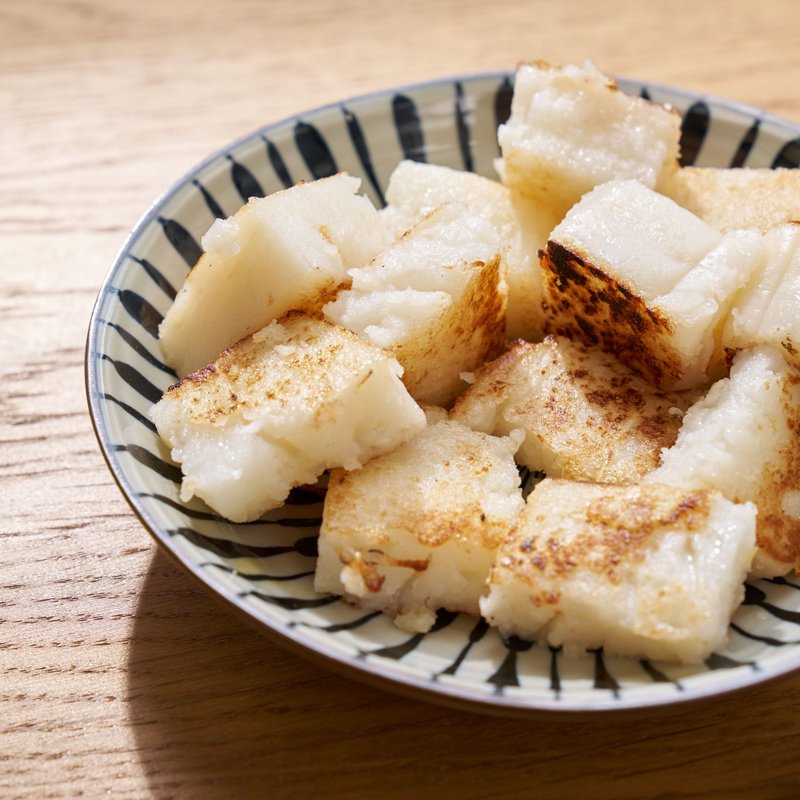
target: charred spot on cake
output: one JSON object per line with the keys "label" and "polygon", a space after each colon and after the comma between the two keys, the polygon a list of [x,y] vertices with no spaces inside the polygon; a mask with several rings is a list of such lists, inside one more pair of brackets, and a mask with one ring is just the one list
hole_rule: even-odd
{"label": "charred spot on cake", "polygon": [[555,241],[549,241],[540,262],[551,314],[545,326],[546,333],[561,335],[615,355],[629,367],[659,386],[668,388],[676,384],[683,375],[682,361],[669,341],[674,332],[672,323],[656,309],[650,307],[623,282],[617,281],[580,254],[572,251]]}
{"label": "charred spot on cake", "polygon": [[183,383],[203,383],[211,379],[216,374],[217,369],[214,363],[210,363],[185,376],[181,381],[170,386],[166,391],[170,393],[180,388]]}

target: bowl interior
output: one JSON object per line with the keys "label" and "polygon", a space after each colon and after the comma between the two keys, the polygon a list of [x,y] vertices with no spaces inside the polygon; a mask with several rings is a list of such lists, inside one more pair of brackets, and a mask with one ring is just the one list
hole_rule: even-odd
{"label": "bowl interior", "polygon": [[[87,392],[96,433],[110,469],[133,508],[153,535],[210,589],[265,626],[268,631],[365,678],[382,678],[427,697],[497,710],[626,708],[672,703],[726,691],[796,668],[800,663],[800,580],[793,577],[749,584],[745,601],[733,620],[729,645],[700,666],[688,667],[609,657],[600,652],[570,659],[557,649],[500,636],[477,618],[443,612],[427,635],[404,634],[382,615],[360,611],[332,597],[315,594],[312,583],[324,488],[294,491],[285,505],[257,524],[236,525],[217,518],[200,501],[179,501],[180,472],[159,440],[146,412],[177,377],[163,362],[157,337],[158,325],[199,254],[201,238],[216,217],[232,215],[248,198],[343,170],[362,178],[362,190],[380,206],[390,173],[403,157],[422,160],[495,177],[493,163],[499,154],[495,128],[509,113],[513,74],[497,73],[436,81],[344,101],[258,130],[208,158],[155,203],[131,234],[101,289],[90,325],[87,347]],[[682,115],[683,163],[704,166],[796,167],[800,158],[800,130],[787,122],[732,103],[632,81],[620,81],[622,90],[672,104]]]}

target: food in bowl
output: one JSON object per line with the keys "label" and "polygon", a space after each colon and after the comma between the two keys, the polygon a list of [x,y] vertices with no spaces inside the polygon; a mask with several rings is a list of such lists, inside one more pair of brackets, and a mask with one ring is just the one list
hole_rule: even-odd
{"label": "food in bowl", "polygon": [[[652,388],[654,392],[672,390],[672,383],[679,385],[686,379],[698,391],[704,395],[708,387],[708,382],[718,378],[714,371],[725,370],[729,359],[729,351],[736,350],[736,344],[726,349],[718,334],[725,329],[730,317],[727,310],[736,308],[738,287],[736,277],[741,273],[735,272],[733,279],[728,271],[720,277],[714,272],[713,263],[719,263],[728,270],[729,263],[726,251],[710,265],[704,258],[716,247],[722,243],[724,237],[712,227],[705,238],[711,243],[707,251],[696,258],[688,258],[696,253],[678,253],[688,256],[684,260],[675,260],[687,267],[688,273],[701,268],[701,274],[705,283],[698,284],[708,288],[707,294],[701,296],[703,301],[696,310],[707,316],[700,318],[700,324],[693,324],[698,321],[691,318],[690,323],[676,332],[675,318],[666,318],[666,322],[661,326],[666,335],[659,337],[643,337],[638,351],[641,357],[637,358],[628,353],[606,353],[604,358],[612,359],[620,355],[624,356],[625,368],[638,375],[640,379],[663,384]],[[357,541],[361,542],[355,549],[344,543],[348,541],[348,531],[333,520],[332,507],[325,512],[323,520],[323,531],[320,541],[320,550],[325,552],[325,580],[321,580],[319,585],[341,590],[352,601],[359,601],[369,608],[385,608],[395,615],[406,629],[425,630],[432,624],[432,612],[439,607],[463,610],[464,606],[460,600],[451,600],[440,591],[442,584],[438,580],[436,590],[425,588],[425,575],[427,569],[418,568],[422,562],[428,563],[425,558],[407,558],[392,555],[386,560],[386,545],[394,543],[395,532],[393,528],[382,535],[385,541],[381,540],[381,547],[366,547],[370,537]],[[558,308],[562,321],[567,318],[588,320],[591,315],[596,315],[597,307],[603,304],[607,307],[608,317],[617,322],[628,322],[626,315],[634,303],[640,312],[640,319],[651,320],[659,317],[656,302],[663,295],[645,292],[642,287],[631,286],[630,275],[619,271],[618,264],[607,261],[599,263],[598,259],[583,258],[583,254],[571,249],[573,263],[579,257],[587,265],[584,274],[571,272],[572,281],[565,280],[566,272],[562,269],[560,274],[552,273],[552,283],[559,293],[558,297],[545,298],[545,303],[538,306],[536,317],[538,321],[531,323],[531,329],[540,324],[544,333],[564,333],[561,322],[556,322],[557,317],[549,313],[554,306]],[[559,190],[558,159],[545,161],[541,159],[519,160],[515,163],[512,157],[508,163],[504,163],[502,174],[508,179],[509,165],[513,165],[511,172],[513,185],[502,188],[496,194],[507,197],[522,197],[521,191],[528,185],[537,187],[535,191],[531,190],[526,198],[527,209],[535,217],[538,209],[541,215],[538,220],[552,220],[554,216],[560,219],[562,214],[568,216],[586,200],[586,192],[597,192],[602,195],[609,181],[621,181],[629,187],[632,195],[651,197],[651,195],[659,195],[654,201],[655,205],[659,205],[661,196],[656,190],[666,183],[665,173],[679,173],[678,165],[674,158],[664,155],[657,160],[657,164],[648,166],[644,183],[640,181],[634,186],[630,175],[626,173],[610,175],[597,173],[593,168],[587,168],[587,174],[583,177],[584,183],[577,184],[574,174],[576,161],[573,153],[565,153],[564,158],[564,171],[573,170],[569,179],[572,195],[576,194],[575,186],[579,184],[580,190],[573,199],[567,199],[568,193]],[[699,521],[692,529],[693,534],[701,535],[700,531],[705,530],[713,531],[717,524],[714,520],[729,519],[728,512],[737,523],[731,527],[732,547],[725,551],[728,555],[723,557],[720,553],[719,573],[727,576],[724,582],[720,584],[721,602],[707,606],[705,613],[713,617],[713,623],[710,627],[704,628],[704,632],[690,630],[688,635],[691,642],[684,647],[666,655],[679,660],[694,660],[701,659],[724,641],[727,623],[734,608],[743,596],[742,585],[743,576],[749,568],[756,550],[756,528],[752,505],[746,498],[732,497],[725,497],[725,492],[713,487],[701,491],[715,492],[719,490],[719,494],[707,495],[713,498],[713,502],[709,500],[709,509],[713,506],[714,511],[702,517],[702,525]],[[643,502],[647,506],[647,498],[658,497],[671,497],[672,511],[666,510],[658,516],[659,524],[668,520],[673,512],[693,502],[699,490],[691,488],[672,487],[666,482],[646,482],[644,478],[624,481],[616,484],[593,482],[589,483],[574,481],[554,473],[554,468],[551,464],[547,480],[532,488],[525,507],[541,508],[539,503],[551,495],[554,480],[562,481],[557,484],[559,492],[572,490],[576,501],[583,495],[597,493],[597,497],[624,498],[625,502],[619,500],[609,501],[608,508],[628,509],[620,512],[622,518],[628,518],[630,509],[624,503],[633,504],[631,508],[641,510]],[[542,273],[535,273],[539,263],[535,259],[522,260],[524,268],[537,275],[531,280],[523,280],[516,282],[512,293],[512,284],[506,277],[511,274],[509,260],[515,244],[527,240],[520,231],[513,233],[514,218],[505,213],[504,218],[512,221],[498,224],[490,219],[486,220],[498,236],[499,250],[499,258],[489,258],[477,247],[474,252],[474,257],[464,253],[457,259],[459,265],[469,264],[482,271],[488,262],[497,264],[495,283],[489,288],[499,299],[499,307],[506,308],[512,304],[512,299],[517,308],[523,307],[527,301],[536,307],[537,301],[534,296],[528,297],[524,294],[525,286],[538,285],[546,287]],[[650,620],[647,625],[646,644],[635,636],[629,637],[612,635],[612,627],[607,628],[608,634],[601,633],[600,641],[592,640],[591,645],[606,647],[609,652],[618,652],[628,655],[643,657],[652,652],[667,652],[657,649],[656,640],[665,639],[675,635],[676,625],[674,609],[656,605],[654,608],[664,608],[663,616]],[[382,270],[382,255],[389,250],[379,248],[372,261],[353,265],[350,271],[356,270],[360,281],[367,281],[358,285],[354,291],[363,293],[356,300],[363,300],[369,296],[369,292],[396,292],[421,291],[400,281],[405,269],[396,269]],[[523,609],[512,613],[524,615],[521,619],[511,622],[504,618],[503,629],[525,631],[526,636],[547,638],[556,626],[561,632],[558,636],[560,645],[586,646],[586,640],[574,632],[575,628],[570,625],[555,626],[550,619],[539,623],[535,615],[525,618],[525,608],[530,608],[533,604],[518,603],[511,606],[515,609]],[[548,509],[548,513],[552,512],[564,515],[562,520],[547,519],[548,530],[555,531],[563,529],[569,530],[582,542],[581,547],[590,546],[586,543],[598,542],[608,544],[605,539],[598,540],[598,530],[592,527],[596,514],[590,513],[583,507],[574,508],[568,503],[564,503],[560,509]],[[686,360],[680,363],[677,375],[668,372],[670,378],[666,381],[659,381],[659,373],[652,369],[652,364],[659,364],[659,359],[664,360],[664,341],[673,342],[666,334],[672,334],[672,339],[678,338],[684,343],[699,331],[701,332],[701,342],[695,346],[700,355],[690,349],[686,351],[689,355]],[[768,252],[769,248],[763,245],[762,232],[748,231],[744,237],[733,237],[746,239],[749,247],[752,243],[752,249],[741,258],[748,268],[752,267],[753,271],[749,275],[757,273],[761,258]],[[373,242],[380,241],[387,229],[391,230],[404,213],[414,216],[414,210],[404,212],[401,208],[393,216],[390,198],[390,207],[388,213],[378,212],[374,227],[364,239]],[[459,322],[453,322],[454,333],[458,336],[470,335],[480,339],[495,336],[498,329],[497,314],[491,317],[491,323],[484,319],[479,319],[472,322],[470,327],[458,332]],[[632,534],[618,537],[620,551],[616,554],[625,562],[636,563],[641,554],[642,538]],[[375,461],[369,461],[364,466],[364,470],[379,472],[386,463],[390,463],[395,454],[403,454],[403,448],[412,447],[415,440],[411,437],[403,443],[398,443],[398,449],[388,448],[387,452],[375,456]],[[613,103],[616,110],[608,115],[611,126],[605,137],[600,137],[599,142],[613,143],[616,139],[611,135],[611,130],[620,125],[620,121],[626,119],[625,114],[619,114],[617,93],[607,86],[605,91],[599,95],[614,99],[608,101]],[[368,324],[362,326],[360,333],[365,334],[368,327],[379,336],[384,332],[397,329],[399,321],[391,319],[391,313],[386,313],[384,317],[371,318]],[[608,293],[602,286],[592,292],[580,291],[573,291],[574,287],[586,288],[590,275],[594,278],[601,278],[606,285],[613,285],[616,296],[623,296],[629,301],[627,305],[621,305],[615,301],[615,296]],[[793,545],[795,562],[797,558],[797,522],[794,513],[794,507],[790,507],[780,509],[787,519],[788,539]],[[594,341],[589,326],[577,324],[574,330],[565,331],[575,338],[584,338],[584,343],[594,347],[609,347],[603,340]],[[391,490],[391,481],[386,480],[382,483],[388,487],[382,502],[388,505],[395,504],[401,511],[410,500],[411,494],[407,492],[394,495]],[[679,242],[675,247],[680,251],[686,238],[684,234],[682,221],[677,227],[665,225],[659,229],[659,242],[672,236]],[[579,108],[581,93],[574,90],[575,81],[585,80],[579,77],[580,71],[571,70],[570,79],[570,108]],[[594,124],[603,119],[603,115],[598,113],[598,95],[593,91],[587,94],[592,100],[591,113],[585,117],[592,120]],[[435,208],[422,211],[423,217],[427,219],[442,213],[458,215],[453,206],[445,207],[444,213],[437,204]],[[675,137],[675,145],[677,149],[677,125],[665,121],[663,125],[657,124],[658,136],[663,137],[671,130]],[[481,371],[482,364],[473,364],[465,367],[465,372],[458,377],[466,383],[475,377],[472,373]],[[547,73],[545,83],[552,95],[553,87],[548,81],[560,74],[557,70],[539,65],[531,68],[542,70]],[[415,399],[419,402],[437,402],[449,405],[451,396],[433,398],[423,392]],[[416,479],[420,484],[426,481],[426,470],[429,465],[424,464],[424,459],[411,459],[413,465],[421,461]],[[456,266],[448,255],[443,254],[442,262],[432,268],[449,272]],[[653,106],[651,106],[657,120],[673,119],[675,115],[668,110]],[[612,517],[604,511],[603,522],[600,526],[600,531],[607,530],[612,531],[620,528],[611,523]],[[774,347],[774,341],[765,343],[748,341],[748,348],[752,346],[772,346],[773,355],[777,352],[777,358],[784,358],[779,348]],[[601,213],[595,216],[599,225],[617,222],[615,216]],[[681,562],[686,567],[686,559],[692,558],[692,544],[679,549],[679,556],[685,560]],[[797,445],[793,438],[786,453],[782,451],[779,457],[785,459],[792,459]],[[353,280],[356,276],[349,274],[350,282],[348,286],[348,278],[344,278],[340,292],[353,292]],[[638,511],[630,518],[642,520],[642,530],[652,523],[652,519],[646,514],[637,515]],[[468,220],[471,214],[477,214],[475,206],[464,202],[463,220]],[[676,418],[680,418],[685,410],[679,402],[667,409],[667,413],[674,409],[673,413]],[[515,429],[506,431],[508,441],[523,441],[524,437],[517,433]],[[406,609],[398,599],[405,595],[414,597],[414,605]],[[432,184],[436,184],[436,180],[430,178],[425,166],[421,165],[416,171]],[[693,227],[703,232],[709,224],[694,216],[697,222],[692,222]],[[571,578],[580,580],[580,572],[583,567],[579,562],[571,573]],[[516,505],[521,506],[523,487],[521,483],[514,488],[518,493]],[[389,588],[399,586],[399,574],[404,578],[402,592],[390,592]],[[405,387],[413,397],[418,388],[411,382]],[[480,357],[490,359],[495,354],[488,347]],[[331,301],[331,297],[320,298],[316,301],[311,301],[311,307],[318,301],[321,305]],[[456,297],[447,291],[448,298],[442,298],[446,304],[452,304]],[[669,559],[657,560],[653,563],[663,563],[666,570],[671,570]],[[654,152],[665,154],[671,152],[669,147],[662,148],[654,147]],[[357,482],[359,469],[352,471],[352,481],[345,479],[348,483]],[[249,431],[252,436],[260,436],[259,428],[256,424]],[[659,220],[645,218],[644,226],[657,224]],[[633,98],[637,109],[641,109],[641,104],[647,102],[638,98]],[[587,389],[588,393],[596,392],[599,398],[602,388],[599,384],[596,389]],[[555,608],[555,618],[563,617],[564,609]],[[536,117],[529,115],[527,124],[536,126]],[[497,565],[494,560],[487,570],[486,578]],[[542,185],[549,185],[553,188],[551,194],[541,189]],[[552,250],[549,243],[544,247],[544,242],[540,245],[545,253]],[[410,518],[418,510],[413,506],[408,506]],[[688,291],[683,294],[690,299],[696,296],[694,291]],[[430,423],[419,435],[429,435]],[[596,76],[586,75],[585,81],[596,81]],[[673,428],[673,433],[676,439],[680,439],[680,431]],[[432,419],[438,413],[429,410],[427,418]],[[394,247],[396,252],[398,244],[394,241],[388,244],[389,249]],[[499,613],[492,612],[494,616],[490,615],[490,619],[501,619]],[[614,308],[623,318],[614,320]],[[481,519],[481,514],[489,517],[484,509],[478,513],[477,519]],[[598,602],[602,602],[603,592],[597,591]],[[678,532],[670,529],[670,542]],[[270,324],[283,325],[282,317]],[[663,446],[668,448],[673,441],[667,439]],[[389,564],[393,573],[388,577],[386,570]],[[371,550],[381,550],[381,558],[374,552],[370,555]],[[483,431],[474,431],[485,436],[494,435]],[[566,523],[567,519],[575,524],[571,527],[560,522]],[[335,571],[340,566],[337,586]],[[544,597],[549,597],[552,593],[550,586]],[[554,534],[547,539],[557,542],[557,538]],[[515,98],[517,106],[526,101]],[[518,146],[520,140],[515,139],[511,146]],[[336,472],[336,481],[345,474]],[[451,537],[447,541],[458,541],[458,536]],[[541,558],[540,554],[532,554],[530,558]],[[403,191],[409,197],[408,184]],[[510,152],[506,147],[503,161]],[[427,287],[420,294],[431,293]],[[419,591],[415,594],[414,587],[417,582]],[[789,353],[790,347],[783,346],[784,351]],[[505,474],[504,470],[498,468],[498,474]],[[536,571],[532,569],[528,575],[536,575]],[[457,220],[455,216],[450,220],[457,225]],[[700,364],[706,357],[708,353],[708,362]],[[431,253],[436,254],[436,249],[433,245]],[[419,497],[425,498],[427,493],[423,492]],[[608,581],[617,580],[606,575]],[[461,345],[455,345],[456,354]],[[627,348],[635,354],[636,348]],[[180,452],[176,452],[175,455],[179,461]],[[327,467],[318,465],[318,471]],[[482,509],[481,500],[475,500]],[[654,537],[653,542],[660,541],[659,537]],[[463,342],[463,339],[456,338],[455,342]],[[709,551],[713,560],[713,547]],[[502,130],[499,141],[503,142]],[[369,288],[369,281],[372,281],[372,289]],[[212,361],[212,370],[217,368]],[[438,565],[435,574],[440,574]],[[506,319],[505,328],[510,327]],[[677,214],[682,220],[685,215]],[[560,243],[552,239],[554,245]],[[160,414],[156,410],[155,419]],[[672,290],[676,286],[671,286],[667,289]],[[386,305],[383,311],[391,308]],[[515,115],[512,108],[512,120]],[[446,198],[441,202],[445,202],[451,198]],[[333,300],[334,306],[339,300]],[[329,519],[333,524],[326,524]],[[482,274],[491,275],[488,271]],[[451,419],[457,420],[454,414]],[[530,97],[536,96],[534,91]],[[538,338],[535,334],[530,338]],[[413,374],[413,370],[409,370],[409,374]],[[280,269],[275,274],[280,275]],[[403,232],[402,236],[409,235]],[[481,592],[488,591],[482,588]],[[377,596],[384,595],[383,599]],[[558,152],[557,147],[553,152]],[[418,219],[415,224],[420,224]],[[343,315],[341,321],[345,321]],[[613,163],[613,159],[608,160]]]}

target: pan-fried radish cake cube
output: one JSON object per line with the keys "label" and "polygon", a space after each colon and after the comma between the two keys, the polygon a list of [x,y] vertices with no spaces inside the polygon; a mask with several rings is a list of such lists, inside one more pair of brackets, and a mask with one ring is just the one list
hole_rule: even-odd
{"label": "pan-fried radish cake cube", "polygon": [[785,358],[800,369],[800,224],[787,224],[776,227],[764,235],[764,256],[761,264],[745,287],[736,297],[723,333],[723,346],[730,354],[740,348],[763,343],[775,345],[782,349]]}
{"label": "pan-fried radish cake cube", "polygon": [[402,371],[395,359],[346,330],[300,312],[292,312],[224,351],[215,361],[168,389],[151,411],[152,420],[183,471],[182,501],[198,496],[222,516],[236,522],[250,521],[281,505],[293,486],[313,482],[325,469],[340,466],[353,470],[376,455],[389,452],[425,427],[425,415],[408,394],[399,377]]}
{"label": "pan-fried radish cake cube", "polygon": [[601,73],[590,63],[560,67],[541,62],[521,65],[516,74],[510,118],[497,132],[503,156],[500,169],[504,183],[548,206],[561,216],[584,194],[596,186],[615,178],[634,178],[651,188],[656,187],[663,175],[677,169],[680,137],[680,119],[676,112],[642,98],[628,96],[619,90],[615,82]]}
{"label": "pan-fried radish cake cube", "polygon": [[480,602],[483,617],[504,634],[564,647],[568,651],[603,648],[606,653],[650,659],[691,663],[699,662],[726,642],[729,619],[744,597],[743,584],[753,553],[756,508],[751,504],[734,504],[716,491],[686,491],[663,485],[614,485],[570,482],[547,478],[536,486],[511,533],[498,549],[489,579],[489,592]]}
{"label": "pan-fried radish cake cube", "polygon": [[396,624],[407,631],[429,631],[438,609],[478,614],[478,599],[483,590],[495,550],[509,530],[523,506],[519,474],[512,457],[521,436],[516,431],[504,438],[475,432],[455,421],[448,421],[441,409],[434,409],[429,426],[410,441],[354,471],[335,470],[331,471],[320,532],[315,590],[342,595],[365,609],[381,610],[393,616]]}
{"label": "pan-fried radish cake cube", "polygon": [[757,231],[736,231],[723,235],[669,199],[632,180],[610,181],[587,194],[552,232],[542,259],[548,332],[564,335],[616,354],[619,359],[664,389],[688,388],[706,384],[709,370],[715,370],[721,330],[736,293],[759,264],[764,242]]}
{"label": "pan-fried radish cake cube", "polygon": [[500,235],[513,224],[512,212],[509,206],[510,189],[499,182],[472,172],[466,172],[435,164],[404,160],[393,170],[386,191],[387,206],[379,212],[393,228],[398,237],[442,204],[455,202],[464,204],[469,211],[488,220],[496,229]]}
{"label": "pan-fried radish cake cube", "polygon": [[773,227],[787,222],[800,221],[800,171],[796,169],[682,167],[667,177],[659,190],[720,231],[754,228],[764,233]]}
{"label": "pan-fried radish cake cube", "polygon": [[734,502],[751,501],[758,506],[757,535],[758,551],[753,563],[753,575],[759,577],[780,575],[800,566],[800,373],[785,362],[778,349],[765,345],[739,352],[734,360],[729,377],[714,383],[705,397],[687,411],[675,444],[663,453],[661,465],[643,480],[669,484],[688,489],[716,488]]}
{"label": "pan-fried radish cake cube", "polygon": [[478,430],[501,435],[520,428],[526,435],[517,455],[518,462],[554,477],[615,483],[635,482],[658,466],[662,448],[672,446],[677,436],[683,413],[697,397],[697,392],[667,392],[657,389],[627,368],[612,356],[560,337],[549,336],[539,344],[516,342],[504,355],[475,372],[473,384],[458,398],[450,416]]}
{"label": "pan-fried radish cake cube", "polygon": [[503,260],[507,268],[508,299],[506,313],[506,333],[509,338],[541,339],[543,330],[542,283],[538,252],[546,243],[548,234],[560,220],[547,206],[541,205],[495,181],[470,172],[463,172],[442,166],[406,160],[400,163],[392,173],[386,193],[389,205],[381,212],[390,220],[399,235],[444,202],[463,202],[471,212],[487,219],[499,233]]}
{"label": "pan-fried radish cake cube", "polygon": [[442,406],[450,403],[465,385],[459,374],[472,370],[501,351],[505,343],[504,318],[507,290],[501,267],[497,233],[489,222],[469,212],[463,204],[449,203],[437,208],[381,253],[365,269],[351,269],[352,288],[340,292],[335,300],[322,308],[327,318],[350,329],[395,356],[405,370],[403,380],[413,397],[423,403]]}
{"label": "pan-fried radish cake cube", "polygon": [[159,327],[161,348],[167,362],[182,376],[205,365],[241,338],[250,335],[290,310],[317,311],[347,279],[346,269],[366,264],[392,237],[369,200],[356,194],[361,181],[344,173],[320,180],[298,185],[263,198],[253,198],[229,219],[217,220],[202,239],[204,251]]}

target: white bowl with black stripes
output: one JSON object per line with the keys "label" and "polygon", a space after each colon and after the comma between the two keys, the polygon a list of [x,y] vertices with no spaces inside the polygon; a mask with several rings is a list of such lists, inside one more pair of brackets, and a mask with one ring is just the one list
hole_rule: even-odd
{"label": "white bowl with black stripes", "polygon": [[[429,634],[409,636],[380,614],[366,613],[313,590],[317,527],[321,518],[323,490],[294,491],[285,506],[257,524],[237,525],[218,519],[201,502],[181,503],[178,497],[180,476],[146,416],[149,407],[177,377],[163,362],[156,333],[159,323],[200,252],[199,240],[216,217],[233,214],[248,198],[342,170],[362,177],[362,189],[380,206],[391,170],[405,157],[491,175],[498,150],[495,128],[509,113],[513,74],[497,73],[440,80],[352,99],[266,126],[211,156],[160,198],[131,233],[101,289],[90,323],[86,359],[87,391],[96,434],[111,471],[130,504],[156,539],[209,588],[279,639],[356,676],[440,701],[505,712],[620,709],[686,702],[755,683],[800,667],[800,577],[759,581],[748,586],[745,602],[732,620],[729,645],[695,668],[604,656],[601,651],[570,659],[558,650],[513,638],[505,640],[478,618],[442,612]],[[683,114],[682,145],[684,163],[711,166],[796,167],[800,158],[800,128],[765,113],[717,99],[633,81],[620,81],[622,90],[671,104]]]}

